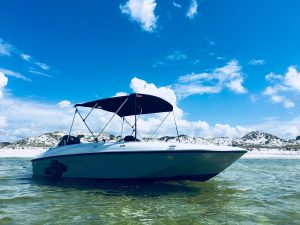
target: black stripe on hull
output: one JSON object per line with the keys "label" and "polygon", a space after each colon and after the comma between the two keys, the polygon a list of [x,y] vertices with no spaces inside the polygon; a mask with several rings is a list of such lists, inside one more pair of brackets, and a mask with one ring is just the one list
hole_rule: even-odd
{"label": "black stripe on hull", "polygon": [[33,159],[31,160],[32,162],[41,160],[46,159],[61,157],[78,156],[86,155],[99,154],[163,154],[161,153],[167,154],[171,154],[190,153],[223,153],[230,154],[235,153],[233,154],[240,153],[244,154],[248,151],[244,150],[228,151],[220,151],[200,150],[168,150],[160,150],[158,151],[122,151],[100,152],[84,153],[72,154],[60,155],[44,157]]}

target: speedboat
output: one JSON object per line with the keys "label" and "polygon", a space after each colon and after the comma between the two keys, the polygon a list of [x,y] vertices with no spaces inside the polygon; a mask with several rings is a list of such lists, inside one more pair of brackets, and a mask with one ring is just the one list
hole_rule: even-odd
{"label": "speedboat", "polygon": [[[74,105],[75,111],[69,134],[64,136],[59,143],[57,147],[51,148],[36,158],[32,159],[33,176],[69,179],[94,179],[120,181],[151,181],[182,180],[205,181],[210,179],[220,173],[248,151],[237,147],[179,143],[180,140],[175,116],[173,110],[173,106],[165,100],[156,96],[135,93],[129,95],[102,99]],[[162,142],[146,142],[138,139],[138,120],[140,116],[145,114],[162,113],[164,112],[168,114],[162,121],[160,126],[173,111],[174,120],[178,139],[178,143]],[[124,121],[131,125],[132,130],[132,134],[114,142],[99,141],[98,139],[107,126],[116,115],[122,118],[122,134]],[[114,113],[98,135],[93,133],[86,122],[86,118],[96,109],[99,109]],[[71,135],[72,129],[76,115],[79,115],[83,122],[94,137],[94,142],[90,143],[81,143],[79,138]],[[79,110],[80,106],[90,108],[89,112],[84,116]],[[131,124],[126,118],[130,116],[134,116],[134,124]]]}

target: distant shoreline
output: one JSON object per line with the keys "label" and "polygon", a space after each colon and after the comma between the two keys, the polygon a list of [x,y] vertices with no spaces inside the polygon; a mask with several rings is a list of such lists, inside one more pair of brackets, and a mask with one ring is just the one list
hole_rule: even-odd
{"label": "distant shoreline", "polygon": [[[248,159],[271,158],[275,158],[282,159],[284,158],[289,159],[300,159],[300,151],[276,150],[278,149],[267,149],[269,150],[263,149],[265,150],[255,150],[249,151],[241,158]],[[36,157],[46,151],[48,149],[40,148],[26,148],[22,149],[0,149],[0,158],[32,158]]]}
{"label": "distant shoreline", "polygon": [[282,150],[272,149],[268,150],[264,149],[265,150],[254,150],[250,151],[241,157],[243,158],[250,159],[269,158],[278,158],[283,159],[281,158],[296,159],[300,159],[300,151],[294,151]]}

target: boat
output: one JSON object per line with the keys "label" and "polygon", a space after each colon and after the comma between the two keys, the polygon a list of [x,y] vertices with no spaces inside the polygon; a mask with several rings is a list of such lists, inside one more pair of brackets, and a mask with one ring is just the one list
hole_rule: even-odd
{"label": "boat", "polygon": [[[173,107],[169,102],[159,97],[146,94],[135,93],[128,95],[102,99],[74,105],[75,111],[69,134],[64,136],[59,143],[57,147],[50,148],[45,152],[32,160],[33,177],[40,177],[66,179],[96,179],[114,181],[156,181],[179,180],[207,181],[220,173],[247,152],[245,149],[236,147],[195,144],[187,144],[180,142],[176,119],[174,114]],[[143,114],[167,113],[155,131],[155,133],[168,116],[173,113],[175,127],[177,134],[177,142],[173,143],[167,142],[147,142],[139,139],[140,135],[138,131],[138,120]],[[116,115],[122,118],[122,126],[121,137],[123,130],[123,126],[125,122],[129,124],[132,129],[131,135],[126,136],[120,140],[114,142],[98,140],[100,135],[111,121]],[[97,135],[90,130],[86,120],[94,110],[99,109],[113,113],[107,123]],[[81,143],[79,138],[71,135],[74,120],[77,115],[81,118],[83,122],[94,137],[94,142],[90,143]],[[88,114],[84,115],[80,111],[81,107],[89,108]],[[127,117],[134,117],[134,124],[130,124]]]}

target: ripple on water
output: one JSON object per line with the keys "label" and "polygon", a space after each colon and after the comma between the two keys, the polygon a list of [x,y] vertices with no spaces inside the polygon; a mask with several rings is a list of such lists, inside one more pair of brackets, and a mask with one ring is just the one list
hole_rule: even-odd
{"label": "ripple on water", "polygon": [[29,159],[0,159],[0,224],[135,224],[281,224],[299,224],[300,218],[300,187],[299,183],[300,177],[300,165],[299,160],[271,160],[248,159],[240,160],[214,179],[206,183],[194,182],[123,183],[75,182],[67,181],[63,182],[41,181],[31,179],[31,167]]}

